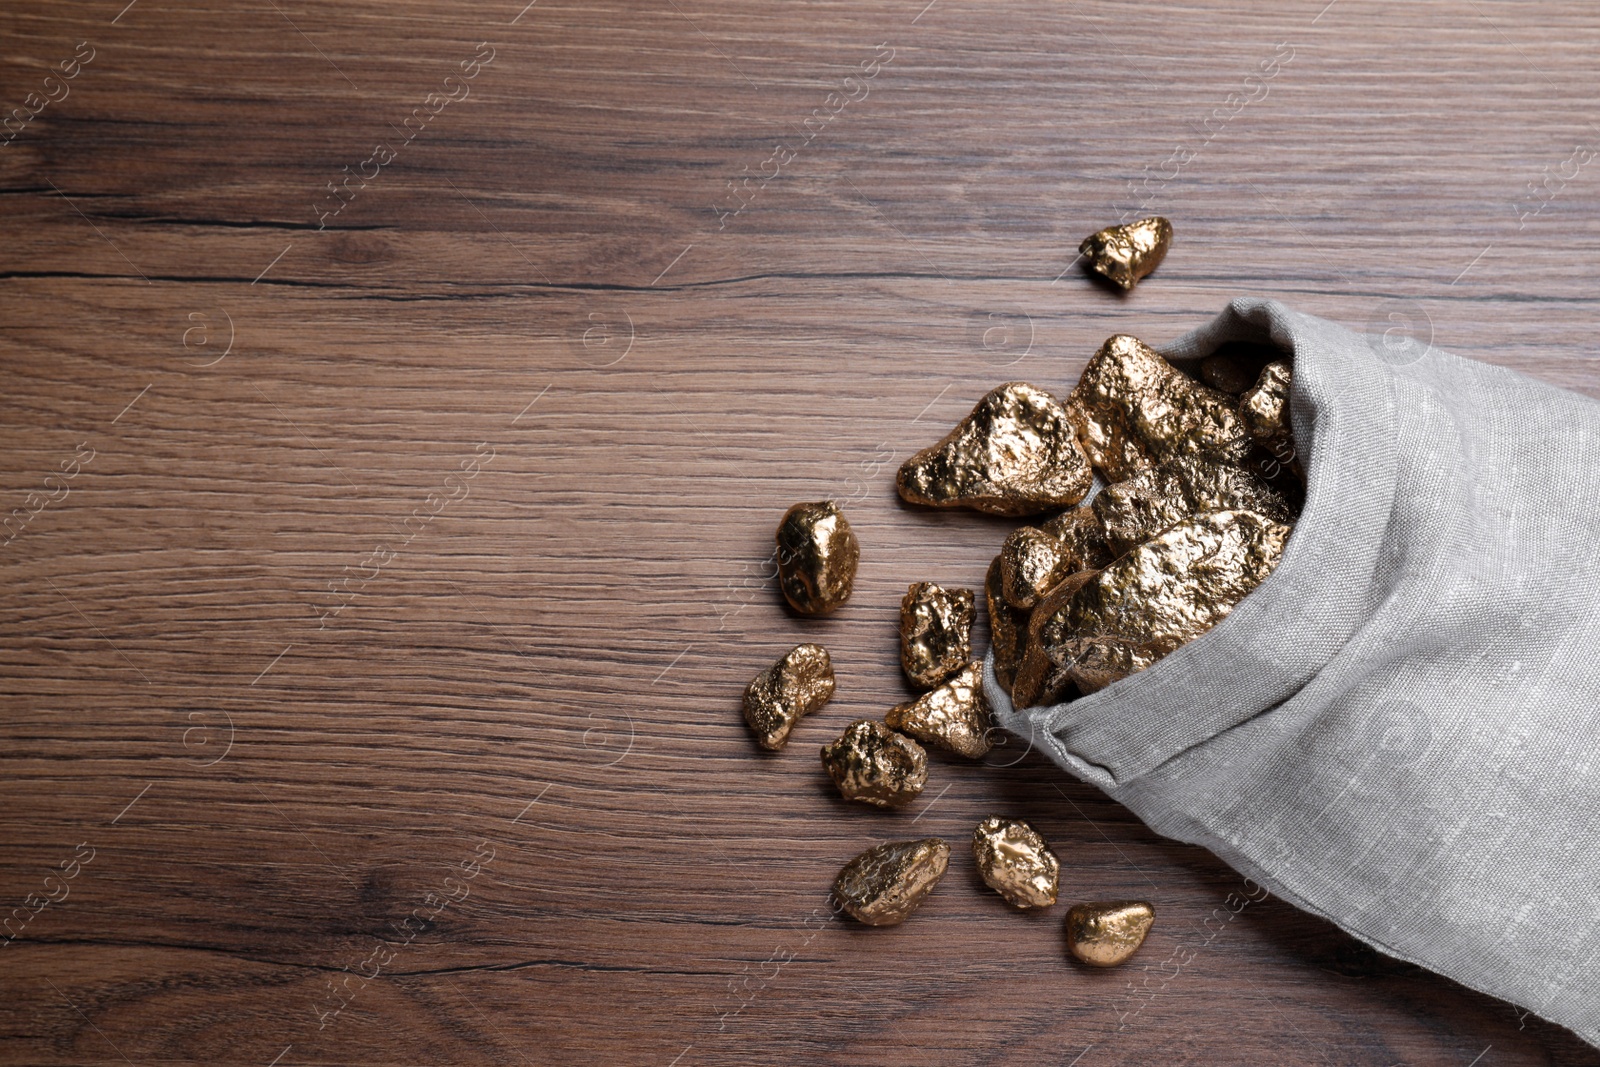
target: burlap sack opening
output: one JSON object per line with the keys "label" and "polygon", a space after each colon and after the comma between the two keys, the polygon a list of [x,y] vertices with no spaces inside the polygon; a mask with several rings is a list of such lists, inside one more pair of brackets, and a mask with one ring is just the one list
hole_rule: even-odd
{"label": "burlap sack opening", "polygon": [[1219,625],[1147,669],[1082,699],[1050,707],[1014,709],[988,670],[987,690],[1002,725],[1134,811],[1160,834],[1209,848],[1241,873],[1379,949],[1531,1010],[1600,1045],[1600,591],[1600,402],[1421,344],[1392,350],[1358,333],[1266,300],[1240,299],[1206,326],[1161,349],[1174,362],[1200,358],[1230,339],[1274,344],[1293,360],[1292,422],[1307,477],[1307,501],[1278,568]]}

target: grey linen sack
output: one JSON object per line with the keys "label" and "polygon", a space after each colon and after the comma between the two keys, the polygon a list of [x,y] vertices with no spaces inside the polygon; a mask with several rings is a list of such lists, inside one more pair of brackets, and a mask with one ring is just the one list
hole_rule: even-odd
{"label": "grey linen sack", "polygon": [[1531,1010],[1600,1045],[1600,537],[1600,403],[1506,370],[1419,346],[1398,349],[1274,302],[1241,298],[1212,322],[1161,350],[1179,366],[1233,340],[1272,344],[1293,358],[1291,420],[1307,477],[1307,500],[1277,569],[1216,627],[1144,670],[1083,698],[1050,707],[1014,709],[988,666],[985,686],[1000,723],[1121,803],[1164,836],[1206,847],[1260,885],[1379,949]]}

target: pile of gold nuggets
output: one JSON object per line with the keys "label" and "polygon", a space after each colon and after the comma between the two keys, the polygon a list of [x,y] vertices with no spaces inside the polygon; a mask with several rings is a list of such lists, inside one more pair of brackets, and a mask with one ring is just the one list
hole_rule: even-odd
{"label": "pile of gold nuggets", "polygon": [[[1269,353],[1220,350],[1189,376],[1133,336],[1116,335],[1099,347],[1065,401],[1026,382],[995,387],[944,439],[911,457],[897,472],[897,491],[907,502],[933,507],[964,507],[1010,517],[1050,516],[1010,533],[984,583],[997,679],[1018,707],[1053,704],[1087,695],[1147,667],[1216,624],[1272,571],[1281,556],[1303,496],[1303,474],[1288,427],[1290,365]],[[976,591],[918,581],[907,590],[900,612],[901,661],[906,677],[922,696],[889,709],[883,720],[860,719],[820,750],[822,764],[844,798],[884,808],[903,807],[922,793],[930,770],[925,744],[960,758],[981,759],[991,750],[996,729],[971,644]],[[851,526],[833,502],[790,507],[777,529],[778,581],[787,602],[804,615],[830,613],[850,596],[860,550]],[[879,844],[846,863],[833,886],[838,907],[869,926],[897,925],[913,912],[946,872],[951,846],[939,837]],[[823,707],[836,688],[829,653],[818,644],[800,644],[755,678],[744,695],[744,719],[763,748],[782,749],[799,720]],[[1018,909],[1047,908],[1058,900],[1060,863],[1045,840],[1022,820],[990,816],[974,829],[971,852],[983,880]],[[1066,916],[1066,941],[1072,955],[1090,965],[1116,966],[1139,949],[1155,918],[1146,901],[1098,901],[1075,905]],[[1082,244],[1092,267],[1126,290],[1153,269],[1165,255],[1173,231],[1167,219],[1152,218],[1098,232]]]}

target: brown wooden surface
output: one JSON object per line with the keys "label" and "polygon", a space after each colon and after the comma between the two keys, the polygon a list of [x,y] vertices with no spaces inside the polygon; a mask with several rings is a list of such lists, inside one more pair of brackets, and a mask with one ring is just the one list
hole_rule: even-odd
{"label": "brown wooden surface", "polygon": [[[904,696],[893,629],[899,593],[921,578],[976,586],[1008,523],[899,506],[892,469],[1009,377],[1062,388],[1110,332],[1166,341],[1242,294],[1267,294],[1354,326],[1392,326],[1595,395],[1600,172],[1594,67],[1600,12],[1558,4],[901,2],[538,0],[260,0],[14,0],[0,7],[0,106],[21,107],[86,40],[94,56],[1,151],[1,514],[21,515],[1,553],[0,891],[18,937],[0,951],[0,1061],[35,1064],[1326,1064],[1596,1064],[1573,1036],[1432,975],[1381,959],[1278,900],[1242,902],[1243,881],[1204,851],[1168,842],[1032,753],[1008,769],[938,761],[926,802],[900,815],[847,806],[828,789],[814,746]],[[1068,898],[1151,898],[1162,916],[1140,958],[1119,972],[1088,973],[1063,959],[1060,914],[1013,914],[977,882],[962,844],[977,818],[1001,810],[1030,819],[1061,851]],[[843,499],[864,546],[855,599],[826,621],[792,618],[760,575],[777,515],[792,501]],[[872,842],[930,833],[958,842],[952,873],[911,923],[892,931],[826,920],[826,889],[841,863]],[[810,637],[833,649],[840,694],[777,758],[757,753],[738,718],[741,687],[781,650]],[[1073,260],[1079,238],[1137,206],[1128,186],[1143,179],[1178,235],[1165,267],[1127,299],[1086,278]],[[397,154],[322,228],[316,212],[381,142]],[[401,147],[413,107],[467,87]],[[782,143],[793,153],[774,180],[733,193]],[[495,57],[468,82],[444,82],[483,42]]]}

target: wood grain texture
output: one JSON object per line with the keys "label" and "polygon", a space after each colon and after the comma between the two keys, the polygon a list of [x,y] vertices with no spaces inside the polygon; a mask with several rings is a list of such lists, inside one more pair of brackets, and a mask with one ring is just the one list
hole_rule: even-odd
{"label": "wood grain texture", "polygon": [[[1600,143],[1593,69],[1600,14],[1584,6],[1502,2],[1086,3],[515,0],[15,1],[0,7],[0,108],[31,108],[85,41],[94,55],[0,151],[1,514],[14,515],[0,558],[0,896],[16,937],[0,949],[0,1062],[38,1064],[1071,1064],[1576,1065],[1600,1061],[1572,1035],[1431,975],[1381,958],[1278,900],[1245,900],[1242,880],[1206,852],[1166,841],[1035,754],[997,753],[993,768],[938,760],[925,804],[899,815],[848,807],[827,788],[813,745],[902,699],[894,616],[906,584],[925,579],[977,586],[1009,523],[900,506],[891,471],[1002,379],[1064,388],[1109,333],[1166,341],[1249,293],[1359,327],[1392,328],[1598,396]],[[1015,915],[978,882],[960,846],[948,880],[904,928],[872,931],[827,918],[826,889],[841,863],[871,843],[915,833],[957,840],[995,811],[1026,817],[1059,848],[1068,898],[1151,898],[1161,919],[1133,966],[1091,974],[1064,959],[1059,914]],[[855,598],[834,618],[793,618],[762,574],[777,516],[797,499],[844,500],[864,547]],[[758,753],[738,718],[739,693],[755,671],[804,638],[834,652],[840,695],[776,758]],[[1143,203],[1175,220],[1178,239],[1161,271],[1126,298],[1082,275],[1077,240]]]}

